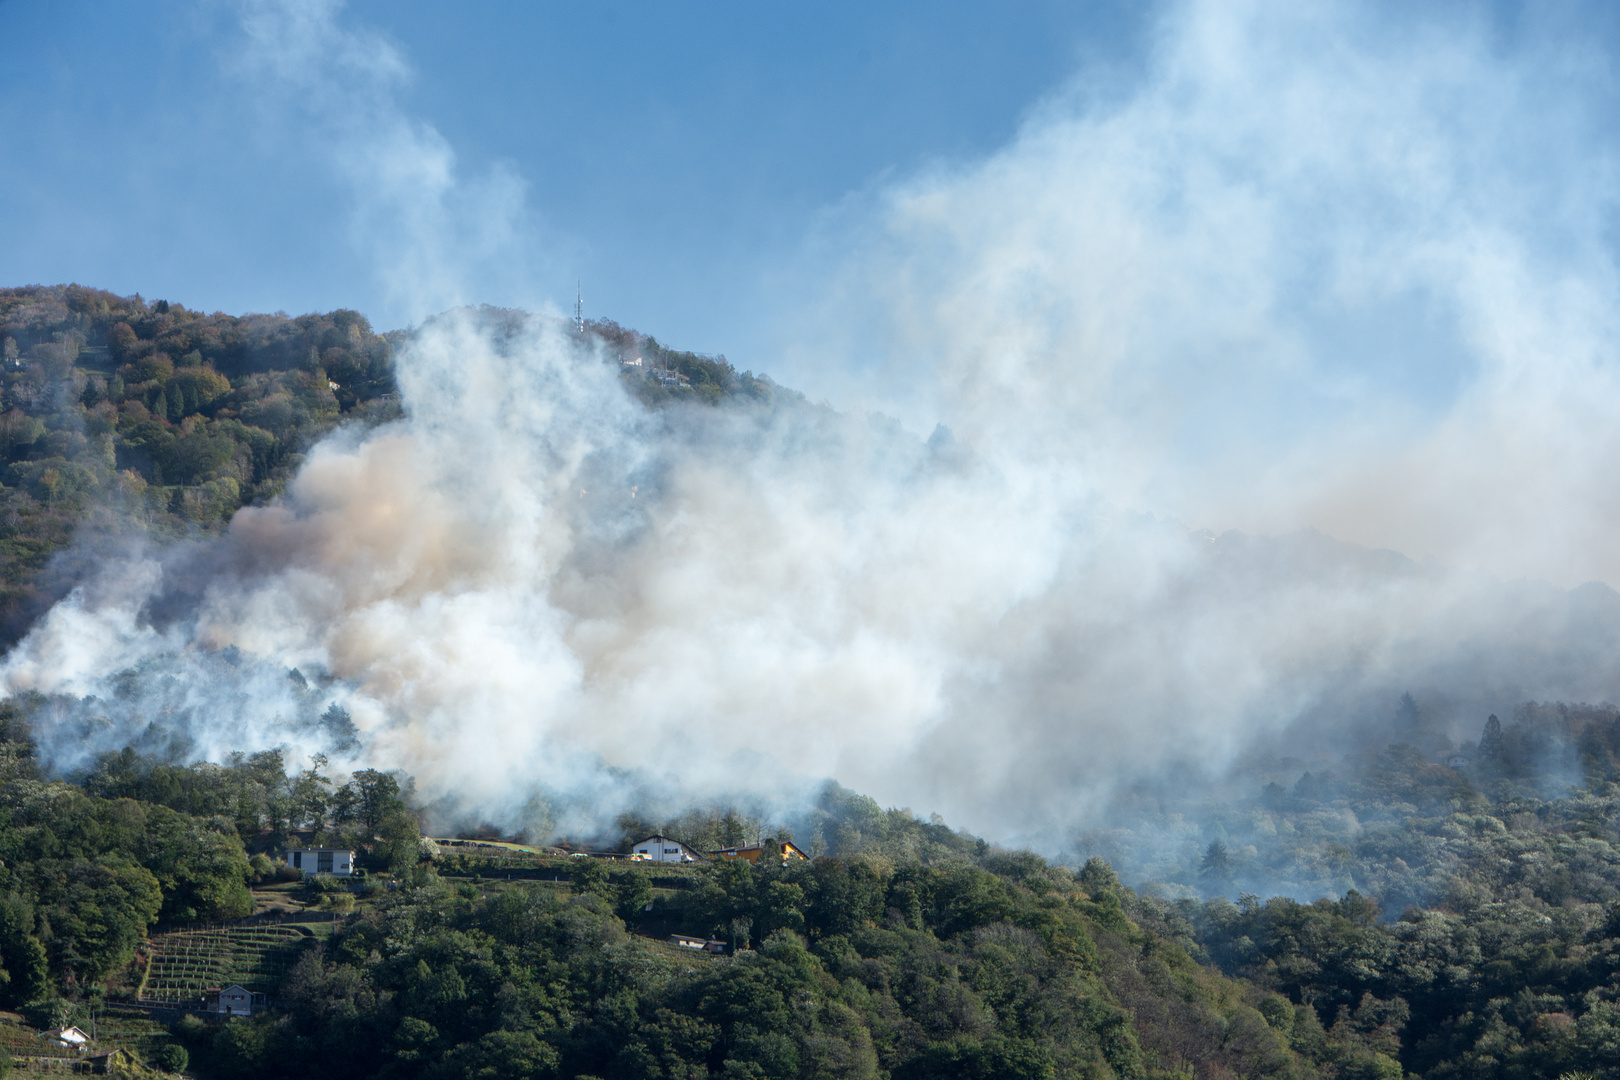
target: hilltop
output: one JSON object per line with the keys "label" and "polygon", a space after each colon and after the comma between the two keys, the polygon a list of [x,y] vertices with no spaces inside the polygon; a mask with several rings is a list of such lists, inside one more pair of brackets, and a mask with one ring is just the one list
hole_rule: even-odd
{"label": "hilltop", "polygon": [[[13,645],[33,621],[81,580],[87,567],[72,555],[70,540],[84,529],[103,540],[164,542],[218,532],[241,506],[265,502],[280,494],[313,444],[341,424],[378,424],[402,415],[394,374],[395,353],[412,337],[408,329],[377,333],[361,313],[345,309],[300,315],[203,313],[168,300],[152,300],[73,285],[0,288],[0,648]],[[585,344],[613,363],[644,357],[643,364],[623,364],[626,388],[650,408],[688,401],[710,404],[798,397],[762,376],[737,371],[723,358],[677,350],[608,319],[586,323]],[[533,318],[525,313],[485,308],[486,321],[514,323]]]}

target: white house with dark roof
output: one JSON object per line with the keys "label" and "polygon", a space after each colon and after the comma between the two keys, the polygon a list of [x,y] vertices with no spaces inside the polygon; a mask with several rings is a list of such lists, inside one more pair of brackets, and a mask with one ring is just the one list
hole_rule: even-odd
{"label": "white house with dark roof", "polygon": [[696,850],[679,841],[656,834],[633,845],[629,857],[631,861],[645,861],[671,863],[690,863],[697,862],[701,856]]}
{"label": "white house with dark roof", "polygon": [[285,856],[287,865],[302,872],[306,877],[315,874],[329,874],[344,876],[353,874],[355,865],[354,852],[349,849],[317,848],[292,848],[287,850]]}
{"label": "white house with dark roof", "polygon": [[73,1026],[41,1032],[39,1037],[53,1041],[63,1045],[74,1047],[82,1047],[90,1043],[90,1037],[78,1027]]}

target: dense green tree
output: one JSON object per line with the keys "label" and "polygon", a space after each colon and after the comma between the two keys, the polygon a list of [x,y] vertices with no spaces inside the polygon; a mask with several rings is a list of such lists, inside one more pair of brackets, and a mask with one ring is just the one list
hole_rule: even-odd
{"label": "dense green tree", "polygon": [[153,1064],[164,1071],[176,1073],[184,1072],[189,1064],[189,1054],[185,1047],[177,1043],[169,1042],[160,1046],[154,1051],[152,1059]]}
{"label": "dense green tree", "polygon": [[0,975],[0,1005],[13,1009],[43,996],[49,985],[48,959],[43,944],[33,935],[34,913],[19,895],[13,894],[0,900]]}
{"label": "dense green tree", "polygon": [[156,919],[162,904],[162,892],[154,875],[121,855],[108,854],[91,859],[44,860],[34,865],[42,902],[52,914],[54,962],[64,970],[93,978],[107,975],[132,960],[136,946]]}
{"label": "dense green tree", "polygon": [[1493,762],[1500,758],[1504,750],[1504,743],[1501,724],[1498,718],[1492,713],[1486,720],[1479,743],[1479,753],[1482,760],[1488,762]]}
{"label": "dense green tree", "polygon": [[633,866],[630,870],[620,875],[615,887],[615,913],[628,925],[634,925],[641,917],[644,907],[651,902],[653,895],[652,885],[645,872]]}
{"label": "dense green tree", "polygon": [[405,810],[397,777],[370,768],[355,773],[350,785],[354,793],[352,803],[354,818],[368,837],[375,835],[386,818]]}

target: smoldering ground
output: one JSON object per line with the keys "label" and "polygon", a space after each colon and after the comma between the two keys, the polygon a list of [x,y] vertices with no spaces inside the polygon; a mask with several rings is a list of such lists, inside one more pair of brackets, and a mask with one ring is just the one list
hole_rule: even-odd
{"label": "smoldering ground", "polygon": [[[1376,732],[1402,689],[1442,702],[1461,736],[1504,700],[1617,698],[1612,492],[1615,298],[1610,141],[1592,121],[1611,92],[1600,57],[1550,29],[1503,50],[1478,12],[1415,16],[1359,9],[1187,4],[1165,8],[1150,68],[1104,94],[1082,79],[1039,107],[1004,152],[887,184],[828,218],[837,266],[807,257],[841,307],[785,349],[788,375],[855,406],[818,406],[788,393],[735,404],[644,410],[622,387],[617,367],[549,321],[461,309],[425,323],[397,359],[407,418],[379,429],[343,431],[316,448],[281,502],[242,510],[218,542],[108,556],[102,573],[45,617],[4,664],[8,689],[51,696],[39,722],[43,753],[62,770],[134,740],[191,758],[274,745],[408,771],[438,812],[542,832],[583,830],[646,802],[743,798],[789,805],[823,777],[997,837],[1058,850],[1121,789],[1167,775],[1207,777],[1259,742]],[[392,61],[356,107],[390,136],[368,144],[342,87],[308,97],[328,112],[370,227],[391,213],[424,230],[421,304],[437,296],[438,210],[460,198],[446,141],[397,113]],[[299,88],[321,66],[284,41],[307,23],[262,5],[249,24]],[[357,164],[393,156],[388,189],[368,202]],[[319,5],[319,33],[345,40],[332,8]],[[491,213],[511,220],[506,186]]]}

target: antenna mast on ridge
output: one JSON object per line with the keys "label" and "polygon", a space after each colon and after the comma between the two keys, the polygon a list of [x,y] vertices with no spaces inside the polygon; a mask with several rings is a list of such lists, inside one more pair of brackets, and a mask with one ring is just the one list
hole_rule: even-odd
{"label": "antenna mast on ridge", "polygon": [[577,331],[582,334],[584,329],[583,311],[582,302],[582,288],[580,282],[576,281],[576,287],[577,291],[576,296],[576,302],[575,315],[574,319]]}

